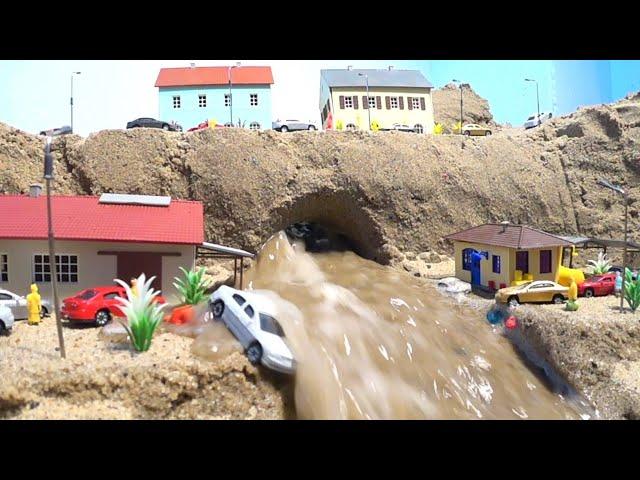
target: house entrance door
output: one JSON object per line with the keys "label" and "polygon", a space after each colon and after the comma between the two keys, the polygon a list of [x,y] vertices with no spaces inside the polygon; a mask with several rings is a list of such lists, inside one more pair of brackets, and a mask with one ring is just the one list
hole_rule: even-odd
{"label": "house entrance door", "polygon": [[119,252],[117,255],[117,272],[118,278],[129,284],[132,277],[137,277],[143,272],[148,280],[152,275],[156,277],[154,281],[151,285],[155,290],[162,290],[162,254],[144,252],[140,253],[134,252]]}

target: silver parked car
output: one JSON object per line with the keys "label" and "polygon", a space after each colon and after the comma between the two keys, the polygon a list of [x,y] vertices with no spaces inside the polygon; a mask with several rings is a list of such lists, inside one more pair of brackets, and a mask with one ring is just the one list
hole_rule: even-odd
{"label": "silver parked car", "polygon": [[552,113],[544,113],[544,112],[539,115],[533,115],[528,118],[524,124],[524,129],[528,129],[536,127],[540,124],[552,118]]}
{"label": "silver parked car", "polygon": [[303,122],[299,120],[286,120],[282,121],[278,119],[274,122],[272,122],[272,129],[282,132],[301,130],[306,130],[313,131],[317,129],[313,123],[309,122]]}
{"label": "silver parked car", "polygon": [[[15,319],[24,319],[28,318],[27,304],[26,297],[18,295],[7,290],[0,289],[0,305],[7,307],[11,310]],[[46,299],[41,299],[41,317],[43,318],[48,315],[52,310],[51,304]]]}
{"label": "silver parked car", "polygon": [[11,331],[14,323],[14,318],[13,314],[10,309],[0,304],[0,334]]}

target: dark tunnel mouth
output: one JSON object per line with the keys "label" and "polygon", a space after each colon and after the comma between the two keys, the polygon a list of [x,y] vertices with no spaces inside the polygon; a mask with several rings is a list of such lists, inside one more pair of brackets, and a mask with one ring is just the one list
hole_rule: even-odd
{"label": "dark tunnel mouth", "polygon": [[287,226],[284,230],[290,242],[299,241],[303,242],[305,246],[305,250],[310,253],[344,252],[350,251],[364,258],[366,258],[358,244],[339,228],[326,222],[304,220]]}
{"label": "dark tunnel mouth", "polygon": [[319,225],[341,241],[332,243],[329,249],[338,250],[349,250],[366,259],[371,260],[383,265],[389,264],[391,259],[386,247],[386,242],[383,230],[370,211],[365,207],[366,203],[358,191],[348,190],[333,191],[324,190],[317,192],[310,192],[289,201],[269,212],[271,232],[284,231],[297,224],[307,223]]}

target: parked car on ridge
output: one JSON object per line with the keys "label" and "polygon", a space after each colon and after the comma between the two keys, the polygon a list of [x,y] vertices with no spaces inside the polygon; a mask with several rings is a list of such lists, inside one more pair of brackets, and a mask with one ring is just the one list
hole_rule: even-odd
{"label": "parked car on ridge", "polygon": [[543,122],[552,118],[552,113],[540,113],[538,122],[538,115],[533,115],[528,118],[524,124],[524,129],[528,129],[536,127]]}
{"label": "parked car on ridge", "polygon": [[71,134],[72,130],[70,126],[63,126],[63,127],[42,131],[40,133],[41,136],[56,136],[60,135]]}
{"label": "parked car on ridge", "polygon": [[162,121],[147,117],[142,117],[127,123],[127,129],[136,128],[157,128],[162,129],[168,131],[182,131],[182,126],[181,126],[174,122],[168,122]]}
{"label": "parked car on ridge", "polygon": [[587,297],[598,296],[605,296],[614,293],[616,274],[614,273],[609,273],[607,274],[601,274],[592,276],[588,278],[582,283],[578,285],[578,295]]}
{"label": "parked car on ridge", "polygon": [[[124,315],[120,308],[121,304],[117,299],[118,297],[127,298],[126,290],[122,286],[116,285],[111,286],[101,286],[89,288],[81,291],[73,297],[65,298],[62,303],[61,313],[61,317],[66,320],[83,323],[92,322],[99,326],[103,326],[110,322],[113,316],[123,317]],[[154,298],[154,302],[162,304],[166,303],[163,297],[158,296]]]}
{"label": "parked car on ridge", "polygon": [[306,130],[313,131],[317,129],[313,123],[307,122],[303,122],[299,120],[285,120],[283,121],[279,119],[272,123],[272,129],[282,132],[301,130]]}
{"label": "parked car on ridge", "polygon": [[558,284],[552,281],[542,280],[529,282],[516,286],[503,288],[498,291],[495,296],[496,303],[506,303],[512,306],[515,306],[521,303],[542,303],[547,302],[562,303],[568,299],[568,294],[569,288]]}
{"label": "parked car on ridge", "polygon": [[[18,295],[7,290],[0,289],[0,304],[10,309],[12,312],[15,319],[24,319],[28,318],[28,314],[26,297]],[[41,318],[43,318],[49,314],[52,310],[51,304],[45,299],[41,299]]]}
{"label": "parked car on ridge", "polygon": [[468,136],[488,136],[492,134],[491,130],[485,127],[483,127],[477,124],[467,124],[462,127],[462,134]]}

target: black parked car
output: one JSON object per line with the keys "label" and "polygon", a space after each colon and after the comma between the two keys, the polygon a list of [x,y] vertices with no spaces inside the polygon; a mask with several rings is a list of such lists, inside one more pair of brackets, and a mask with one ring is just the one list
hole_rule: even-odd
{"label": "black parked car", "polygon": [[64,126],[62,127],[39,132],[41,136],[56,136],[60,135],[71,134],[72,130],[70,126]]}
{"label": "black parked car", "polygon": [[182,127],[174,122],[169,123],[151,118],[144,117],[128,122],[127,125],[127,129],[134,128],[158,128],[169,131],[182,131]]}

